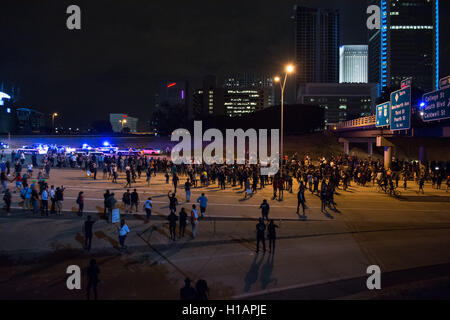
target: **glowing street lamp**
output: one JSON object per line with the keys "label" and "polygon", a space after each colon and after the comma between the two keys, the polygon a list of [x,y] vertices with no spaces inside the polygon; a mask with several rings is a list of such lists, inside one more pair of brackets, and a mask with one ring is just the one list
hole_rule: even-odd
{"label": "glowing street lamp", "polygon": [[280,173],[280,177],[282,177],[282,171],[283,165],[282,167],[284,156],[284,93],[287,77],[287,75],[294,72],[294,67],[291,63],[285,67],[285,74],[284,79],[282,84],[279,76],[274,76],[274,81],[280,83],[281,91],[281,139],[280,148],[281,154]]}
{"label": "glowing street lamp", "polygon": [[52,129],[54,132],[54,121],[55,117],[59,116],[58,115],[58,113],[53,113],[52,116]]}

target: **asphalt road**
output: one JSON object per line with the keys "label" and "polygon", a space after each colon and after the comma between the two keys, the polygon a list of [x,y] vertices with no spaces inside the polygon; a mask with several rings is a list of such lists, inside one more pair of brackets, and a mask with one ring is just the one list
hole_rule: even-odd
{"label": "asphalt road", "polygon": [[[117,232],[115,227],[100,219],[95,225],[92,252],[83,251],[82,219],[74,213],[78,191],[84,191],[86,203],[85,211],[96,219],[103,210],[103,194],[106,188],[113,191],[120,203],[125,183],[123,174],[117,185],[102,179],[102,172],[95,182],[80,170],[53,169],[48,184],[65,185],[64,216],[37,217],[18,208],[9,216],[0,216],[0,299],[85,299],[84,290],[68,290],[65,283],[67,266],[73,264],[85,267],[93,256],[97,259],[101,268],[99,295],[101,299],[177,299],[185,277],[208,280],[211,299],[340,299],[379,299],[421,297],[448,297],[448,285],[450,256],[448,248],[450,241],[450,194],[443,190],[435,190],[426,184],[424,195],[416,193],[417,186],[412,182],[399,200],[378,192],[371,186],[353,186],[346,192],[339,190],[336,199],[338,211],[320,212],[320,202],[317,196],[306,193],[308,209],[305,216],[296,215],[296,194],[285,193],[284,201],[271,200],[272,186],[259,190],[250,200],[243,200],[242,189],[230,187],[223,191],[214,186],[192,189],[191,203],[204,191],[208,199],[207,217],[200,221],[198,238],[191,240],[189,224],[185,237],[174,242],[170,240],[166,217],[169,212],[167,194],[174,186],[166,184],[162,175],[153,178],[148,188],[143,177],[135,186],[142,202],[149,196],[153,197],[154,215],[149,223],[145,220],[142,206],[137,213],[123,215],[131,229],[127,242],[128,248],[124,252],[118,249]],[[256,219],[260,216],[259,204],[266,198],[271,206],[270,215],[279,227],[275,255],[256,253],[255,230]],[[380,266],[382,273],[382,289],[369,291],[366,286],[367,267],[374,264]],[[179,189],[177,195],[181,205],[188,209],[193,205],[185,202],[184,189]],[[17,193],[13,199],[13,207],[19,208]]]}

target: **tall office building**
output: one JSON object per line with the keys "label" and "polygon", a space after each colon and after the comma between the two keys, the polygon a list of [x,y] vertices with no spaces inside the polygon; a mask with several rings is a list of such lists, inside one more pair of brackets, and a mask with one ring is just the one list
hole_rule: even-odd
{"label": "tall office building", "polygon": [[245,73],[229,73],[225,78],[224,84],[224,88],[233,89],[238,89],[263,90],[265,95],[267,99],[265,107],[275,105],[275,89],[273,80],[273,76],[265,74]]}
{"label": "tall office building", "polygon": [[339,83],[368,83],[368,45],[344,45],[340,47],[340,64],[339,71],[340,69]]}
{"label": "tall office building", "polygon": [[306,83],[315,83],[319,82],[332,83],[337,83],[339,80],[339,44],[340,40],[339,13],[337,10],[333,10],[301,7],[296,5],[294,9],[295,31],[295,48],[296,70],[295,74],[296,80],[296,87]]}
{"label": "tall office building", "polygon": [[435,90],[438,86],[439,74],[439,0],[369,0],[367,4],[380,6],[381,12],[381,30],[369,30],[369,82],[379,83],[379,94],[388,86],[399,87],[402,79],[412,77],[413,85],[425,91]]}

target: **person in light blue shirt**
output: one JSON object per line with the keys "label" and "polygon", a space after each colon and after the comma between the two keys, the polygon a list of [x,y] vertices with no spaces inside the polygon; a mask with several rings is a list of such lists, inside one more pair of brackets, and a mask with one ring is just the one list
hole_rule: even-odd
{"label": "person in light blue shirt", "polygon": [[130,230],[126,224],[124,219],[122,219],[120,225],[120,227],[118,227],[119,233],[119,242],[121,246],[122,249],[126,248],[125,243],[124,245],[127,234],[131,231]]}
{"label": "person in light blue shirt", "polygon": [[47,217],[48,215],[48,195],[47,186],[45,186],[43,192],[42,190],[41,199],[41,208],[42,214],[46,214]]}
{"label": "person in light blue shirt", "polygon": [[205,193],[201,193],[203,194],[197,199],[197,203],[201,204],[200,205],[201,218],[203,218],[206,210],[207,204],[208,199],[206,198]]}

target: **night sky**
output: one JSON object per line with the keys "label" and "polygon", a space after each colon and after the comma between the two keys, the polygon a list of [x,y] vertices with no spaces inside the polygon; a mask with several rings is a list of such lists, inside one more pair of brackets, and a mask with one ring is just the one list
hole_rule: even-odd
{"label": "night sky", "polygon": [[[342,44],[366,44],[366,6],[364,0],[315,0],[307,1],[273,0],[111,0],[67,0],[1,0],[0,5],[0,81],[11,81],[20,85],[22,92],[22,106],[36,109],[46,113],[59,112],[64,126],[87,127],[94,120],[107,120],[109,112],[121,112],[136,116],[141,120],[149,120],[154,103],[155,88],[158,79],[166,78],[191,80],[194,87],[199,84],[204,74],[217,74],[219,78],[228,72],[257,72],[274,74],[288,61],[294,61],[294,24],[292,18],[294,4],[339,8],[341,13],[341,34]],[[82,12],[82,30],[71,31],[66,28],[66,8],[72,4],[80,5]],[[441,33],[441,77],[450,72],[449,64],[450,49],[443,39],[448,39],[448,33]],[[442,1],[441,12],[449,12],[450,1]],[[441,30],[450,29],[448,19],[441,19]]]}

